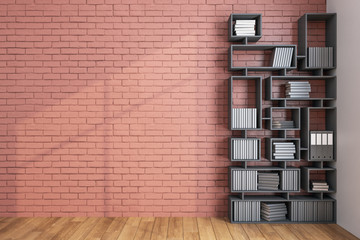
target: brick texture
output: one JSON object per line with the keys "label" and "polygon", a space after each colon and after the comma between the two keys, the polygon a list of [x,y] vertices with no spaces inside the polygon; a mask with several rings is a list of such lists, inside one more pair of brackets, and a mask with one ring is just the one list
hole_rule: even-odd
{"label": "brick texture", "polygon": [[[0,216],[226,216],[228,190],[227,180],[228,152],[227,140],[231,133],[228,129],[227,80],[230,75],[227,69],[227,20],[230,13],[263,13],[263,36],[259,43],[268,44],[297,44],[297,19],[305,12],[325,12],[325,0],[110,0],[1,0],[0,5],[0,110]],[[314,42],[322,38],[315,34]],[[248,66],[257,65],[250,61]]]}

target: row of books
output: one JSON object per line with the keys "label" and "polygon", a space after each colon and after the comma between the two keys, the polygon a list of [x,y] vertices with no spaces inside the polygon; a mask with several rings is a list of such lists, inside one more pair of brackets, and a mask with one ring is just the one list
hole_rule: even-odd
{"label": "row of books", "polygon": [[294,142],[273,142],[273,159],[278,160],[291,160],[295,159],[296,148]]}
{"label": "row of books", "polygon": [[253,128],[257,128],[257,109],[255,108],[233,108],[232,111],[232,128],[247,128],[251,129]]}
{"label": "row of books", "polygon": [[[280,171],[281,175],[277,172],[260,172],[252,170],[232,170],[231,176],[232,182],[232,191],[254,191],[258,190],[273,191],[281,190],[286,191],[298,191],[300,183],[299,180],[299,171],[292,170],[288,170]],[[281,181],[279,180],[281,176]]]}
{"label": "row of books", "polygon": [[255,25],[256,27],[256,20],[236,20],[234,26],[234,34],[237,36],[255,36],[256,34]]}
{"label": "row of books", "polygon": [[282,67],[286,68],[287,67],[291,67],[292,60],[294,49],[293,47],[276,47],[273,51],[272,53],[271,64],[272,67]]}
{"label": "row of books", "polygon": [[322,68],[333,67],[334,63],[333,62],[333,47],[309,47],[308,50],[308,66],[311,67],[317,67]]}
{"label": "row of books", "polygon": [[257,139],[232,139],[232,158],[236,160],[248,160],[259,159],[259,153],[258,155],[259,145],[259,140]]}
{"label": "row of books", "polygon": [[291,203],[290,221],[299,221],[310,222],[325,221],[323,222],[333,221],[333,215],[334,217],[333,208],[333,202],[331,201],[295,201]]}
{"label": "row of books", "polygon": [[287,208],[285,203],[269,203],[261,202],[261,218],[267,221],[285,221],[287,213],[288,213]]}
{"label": "row of books", "polygon": [[258,201],[234,201],[233,204],[233,220],[237,222],[240,221],[260,221],[260,202]]}
{"label": "row of books", "polygon": [[281,171],[281,190],[288,191],[298,191],[299,189],[299,171],[289,170],[285,170],[287,171]]}
{"label": "row of books", "polygon": [[233,181],[232,185],[233,191],[255,191],[258,189],[257,178],[257,171],[245,171],[233,170],[232,173],[232,181]]}
{"label": "row of books", "polygon": [[311,182],[312,190],[315,191],[327,191],[329,190],[329,186],[327,182],[325,181],[318,181],[312,180]]}
{"label": "row of books", "polygon": [[275,129],[288,129],[295,128],[295,126],[294,121],[287,121],[273,120],[272,123],[272,128]]}
{"label": "row of books", "polygon": [[279,173],[263,172],[258,172],[258,190],[271,190],[269,191],[276,190],[274,191],[279,190],[279,184],[280,182]]}
{"label": "row of books", "polygon": [[333,131],[310,131],[310,159],[315,160],[329,160],[333,159],[333,150],[334,152],[333,143]]}
{"label": "row of books", "polygon": [[290,81],[286,83],[286,97],[289,98],[308,98],[310,97],[311,87],[310,83],[307,81]]}

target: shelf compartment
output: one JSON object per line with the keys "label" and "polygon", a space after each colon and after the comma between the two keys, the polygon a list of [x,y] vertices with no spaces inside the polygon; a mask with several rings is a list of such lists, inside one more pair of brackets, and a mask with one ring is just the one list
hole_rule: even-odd
{"label": "shelf compartment", "polygon": [[[297,50],[297,45],[231,45],[229,48],[228,58],[229,57],[228,61],[229,71],[243,71],[241,70],[250,71],[268,71],[291,70],[297,68],[296,54]],[[291,62],[291,67],[274,67],[270,66],[273,52],[277,48],[293,48],[293,52]],[[234,61],[237,63],[244,64],[244,66],[235,66]],[[244,54],[235,55],[234,52],[237,51],[241,52]],[[246,66],[250,63],[255,65]],[[252,52],[252,55],[248,54],[248,52]]]}
{"label": "shelf compartment", "polygon": [[[335,168],[327,167],[323,168],[309,167],[302,167],[301,169],[302,175],[301,180],[302,189],[310,193],[332,193],[336,192],[336,170]],[[312,190],[311,183],[312,180],[326,181],[329,186],[329,190],[327,191],[320,191]]]}
{"label": "shelf compartment", "polygon": [[[300,161],[301,156],[300,153],[300,139],[298,138],[266,138],[266,158],[271,161]],[[273,150],[273,143],[276,142],[293,142],[295,146],[295,150],[294,159],[288,158],[290,159],[275,159],[273,155],[274,151]]]}
{"label": "shelf compartment", "polygon": [[[266,109],[266,115],[270,117],[270,121],[267,122],[267,128],[271,130],[300,130],[300,108],[298,107],[271,107]],[[285,123],[292,121],[293,123],[293,127],[283,126],[277,126],[278,122],[282,123],[287,122]]]}
{"label": "shelf compartment", "polygon": [[[242,198],[235,196],[229,196],[229,209],[228,213],[231,223],[307,223],[336,223],[336,202],[333,198],[326,197],[322,199],[318,199],[311,196],[297,196],[287,199],[277,196],[253,195],[255,196],[245,196]],[[266,221],[260,218],[261,206],[261,202],[272,203],[285,203],[287,207],[287,211],[286,220],[278,221]],[[247,215],[240,211],[245,209],[240,209],[236,206],[247,204],[249,206],[257,206],[249,211]],[[254,216],[250,221],[249,218],[239,218],[239,216],[250,216]]]}
{"label": "shelf compartment", "polygon": [[[300,70],[316,70],[321,69],[328,70],[335,69],[337,64],[336,61],[336,41],[336,26],[337,22],[336,18],[336,13],[307,13],[302,16],[298,21],[298,42],[299,50],[298,54],[306,57],[300,60]],[[311,32],[309,32],[309,26],[313,23],[323,23],[324,38],[321,42],[319,39],[316,39],[312,42],[316,42],[318,47],[319,42],[323,43],[324,47],[333,47],[333,67],[309,67],[308,62],[309,58],[308,47],[313,44],[308,42],[311,36]],[[319,33],[319,27],[315,30]]]}
{"label": "shelf compartment", "polygon": [[[265,96],[266,100],[277,101],[331,101],[336,100],[336,76],[271,76],[265,79]],[[285,84],[290,81],[308,81],[311,86],[310,98],[287,98],[285,92]]]}
{"label": "shelf compartment", "polygon": [[[257,130],[262,129],[262,76],[231,76],[229,79],[229,130]],[[252,124],[252,128],[247,127],[245,122],[241,124],[240,113],[241,109],[245,109],[250,108],[255,109],[256,115],[255,119],[251,115],[251,121],[255,120],[255,124]]]}
{"label": "shelf compartment", "polygon": [[[301,129],[300,133],[301,139],[301,146],[308,149],[307,151],[304,151],[304,156],[303,156],[306,161],[318,162],[329,161],[336,161],[337,152],[336,149],[337,145],[336,118],[337,113],[336,107],[309,107],[301,109]],[[312,159],[311,154],[310,137],[310,131],[329,131],[333,132],[333,158],[325,159],[327,158]]]}
{"label": "shelf compartment", "polygon": [[[270,193],[277,193],[300,192],[300,168],[288,167],[289,168],[267,167],[250,167],[246,168],[238,167],[229,167],[229,181],[230,191],[233,193],[249,192]],[[259,173],[278,173],[279,179],[279,184],[277,190],[258,190],[259,180]],[[285,178],[285,176],[291,176],[283,174],[284,170],[286,172],[292,171],[296,171],[298,173],[294,173],[292,178]],[[287,189],[293,189],[291,190],[283,190],[284,186],[288,186]],[[284,180],[288,179],[288,184],[283,184]]]}
{"label": "shelf compartment", "polygon": [[[260,14],[238,14],[234,13],[229,16],[228,23],[228,40],[231,42],[238,42],[240,41],[246,44],[248,42],[257,42],[262,36],[262,15]],[[236,20],[254,20],[256,21],[255,26],[255,36],[236,36],[234,33],[234,24]]]}
{"label": "shelf compartment", "polygon": [[257,161],[261,160],[261,139],[257,138],[229,138],[229,159],[232,161]]}

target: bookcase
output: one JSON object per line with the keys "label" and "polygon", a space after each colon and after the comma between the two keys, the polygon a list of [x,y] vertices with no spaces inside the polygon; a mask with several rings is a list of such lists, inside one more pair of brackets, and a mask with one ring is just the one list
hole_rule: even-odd
{"label": "bookcase", "polygon": [[[228,38],[230,42],[237,42],[229,47],[228,56],[228,68],[232,75],[229,79],[229,129],[233,132],[228,142],[229,150],[229,159],[232,163],[228,170],[228,177],[230,192],[228,206],[229,219],[233,223],[336,223],[336,201],[334,195],[336,191],[336,138],[337,134],[336,111],[336,13],[307,13],[298,19],[298,45],[260,45],[255,43],[262,37],[262,14],[231,14],[228,21],[229,34]],[[253,34],[241,35],[241,24],[248,26],[255,23]]]}

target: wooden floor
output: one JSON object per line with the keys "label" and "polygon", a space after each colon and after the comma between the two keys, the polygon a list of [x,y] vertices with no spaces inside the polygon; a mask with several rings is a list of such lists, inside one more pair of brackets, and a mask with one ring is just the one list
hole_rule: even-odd
{"label": "wooden floor", "polygon": [[359,239],[354,236],[339,226],[334,224],[230,224],[226,218],[183,218],[179,217],[163,218],[143,217],[141,218],[132,217],[128,218],[0,218],[0,240],[13,240],[17,239],[22,240],[51,240],[55,239],[64,240],[78,240],[82,239],[105,240],[115,239],[128,240],[136,239],[147,240],[158,240],[167,239],[176,240],[180,239],[223,240],[231,239],[238,240],[250,239],[265,240],[290,240],[309,239],[313,240],[330,239],[338,240],[353,239]]}

